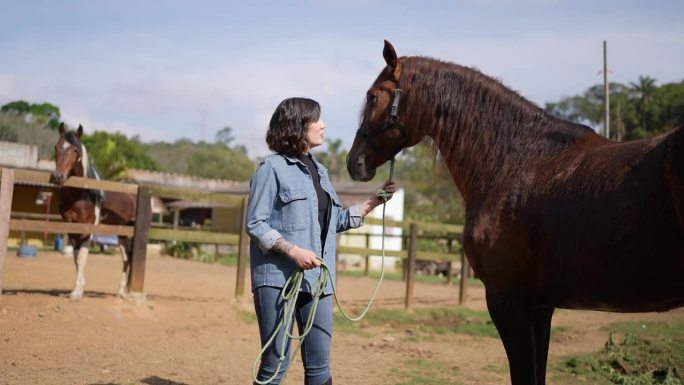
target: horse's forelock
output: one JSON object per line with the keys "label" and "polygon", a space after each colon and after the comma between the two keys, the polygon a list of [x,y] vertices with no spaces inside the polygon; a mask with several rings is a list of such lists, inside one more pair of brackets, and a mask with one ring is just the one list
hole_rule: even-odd
{"label": "horse's forelock", "polygon": [[66,133],[65,132],[64,139],[65,141],[74,147],[80,152],[82,152],[82,150],[83,146],[81,141],[78,137],[76,133],[74,131],[70,131]]}

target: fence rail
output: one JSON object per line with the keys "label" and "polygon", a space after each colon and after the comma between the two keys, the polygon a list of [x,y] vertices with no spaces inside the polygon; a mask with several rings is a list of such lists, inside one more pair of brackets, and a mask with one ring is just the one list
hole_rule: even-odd
{"label": "fence rail", "polygon": [[[31,232],[70,233],[128,236],[134,238],[133,259],[128,290],[142,292],[146,257],[146,245],[148,240],[179,241],[198,243],[232,245],[239,246],[235,297],[244,294],[248,247],[249,242],[245,227],[247,200],[245,196],[241,196],[156,185],[140,185],[75,177],[70,177],[63,186],[68,187],[126,193],[137,196],[138,208],[135,226],[118,226],[99,224],[80,224],[45,220],[56,219],[54,215],[34,213],[10,213],[14,183],[50,185],[50,176],[49,172],[19,169],[1,168],[0,178],[0,295],[2,287],[2,277],[7,250],[7,238],[10,230]],[[407,286],[405,307],[410,308],[414,276],[415,259],[454,262],[461,260],[460,302],[465,301],[466,279],[469,268],[459,244],[453,245],[453,240],[459,240],[464,228],[460,225],[407,221],[384,220],[386,227],[396,227],[409,231],[407,251],[386,250],[385,255],[404,259]],[[158,197],[241,207],[241,228],[238,234],[191,230],[150,227],[150,217],[142,214],[149,209],[151,193]],[[417,240],[422,238],[442,238],[448,241],[450,252],[417,251]],[[369,248],[367,243],[366,248],[339,246],[337,253],[361,255],[366,257],[366,273],[368,270],[368,257],[374,255],[381,255],[381,250]],[[363,222],[368,225],[382,225],[381,219],[367,218]]]}

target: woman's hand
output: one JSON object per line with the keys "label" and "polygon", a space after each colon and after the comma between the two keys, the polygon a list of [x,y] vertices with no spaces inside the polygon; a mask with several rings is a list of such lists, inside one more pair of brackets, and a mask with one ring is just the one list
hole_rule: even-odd
{"label": "woman's hand", "polygon": [[[376,206],[388,201],[392,198],[394,192],[396,192],[396,184],[392,181],[386,181],[381,187],[375,195],[370,197],[370,199],[374,199],[379,202]],[[383,199],[383,194],[386,199],[387,200]]]}
{"label": "woman's hand", "polygon": [[372,195],[369,199],[362,203],[361,209],[362,215],[364,217],[371,211],[376,207],[390,200],[396,190],[396,184],[392,181],[386,181],[378,191],[376,194]]}
{"label": "woman's hand", "polygon": [[287,256],[293,260],[298,267],[304,270],[312,269],[316,267],[320,266],[320,260],[316,257],[315,253],[310,250],[301,248],[287,241],[283,238],[279,238],[275,243],[271,250],[278,252]]}
{"label": "woman's hand", "polygon": [[294,246],[290,251],[289,257],[293,260],[298,267],[304,270],[312,269],[320,266],[320,260],[317,258],[315,253],[310,250]]}

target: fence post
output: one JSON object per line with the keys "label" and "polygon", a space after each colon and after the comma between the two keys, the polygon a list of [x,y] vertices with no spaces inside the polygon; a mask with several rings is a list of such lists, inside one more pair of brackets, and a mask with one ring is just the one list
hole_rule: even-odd
{"label": "fence post", "polygon": [[[367,277],[369,276],[370,268],[370,254],[365,254],[365,259],[364,276]],[[366,232],[365,237],[365,248],[368,249],[370,248],[370,234]]]}
{"label": "fence post", "polygon": [[[448,266],[447,279],[446,284],[451,284],[453,280],[452,267],[453,260],[449,260],[447,266]],[[453,252],[453,240],[452,238],[448,236],[447,241],[447,252],[450,254],[454,253]]]}
{"label": "fence post", "polygon": [[410,223],[410,235],[408,249],[408,255],[406,269],[406,288],[405,309],[410,309],[412,301],[415,272],[418,228],[416,223]]}
{"label": "fence post", "polygon": [[469,267],[467,259],[465,255],[465,251],[461,245],[461,277],[459,285],[459,305],[463,305],[466,299],[467,295],[467,287],[468,273]]}
{"label": "fence post", "polygon": [[141,296],[133,299],[142,300],[144,297],[143,291],[146,262],[146,257],[149,229],[152,215],[151,208],[151,196],[149,188],[141,185],[138,188],[132,252],[130,269],[128,283],[128,290],[129,294]]}
{"label": "fence post", "polygon": [[0,178],[0,297],[2,293],[4,269],[7,252],[8,240],[10,228],[10,221],[12,200],[14,184],[14,169],[0,168],[1,175]]}
{"label": "fence post", "polygon": [[249,252],[249,238],[246,231],[246,225],[247,207],[248,201],[247,196],[244,196],[242,204],[241,217],[239,241],[239,245],[237,267],[237,273],[235,293],[235,298],[241,297],[244,293],[245,279],[247,261],[247,257]]}
{"label": "fence post", "polygon": [[[402,265],[401,267],[401,271],[402,275],[401,280],[405,282],[407,278],[408,258],[408,254],[406,258],[401,258],[400,260]],[[402,249],[404,249],[408,250],[409,243],[408,241],[410,237],[404,234],[402,234]]]}

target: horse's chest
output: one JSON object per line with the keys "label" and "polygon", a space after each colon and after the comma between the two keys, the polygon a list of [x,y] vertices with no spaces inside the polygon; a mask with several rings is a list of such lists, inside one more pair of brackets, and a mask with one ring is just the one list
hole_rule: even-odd
{"label": "horse's chest", "polygon": [[464,236],[464,247],[468,258],[477,274],[486,285],[490,288],[514,292],[519,291],[528,291],[535,286],[534,279],[537,264],[530,249],[529,240],[524,229],[515,226],[515,222],[507,221],[503,218],[489,215],[480,215],[467,227]]}
{"label": "horse's chest", "polygon": [[94,205],[90,204],[83,204],[79,202],[79,203],[72,205],[72,207],[62,211],[61,216],[65,222],[92,223],[94,220],[95,215],[94,210]]}

